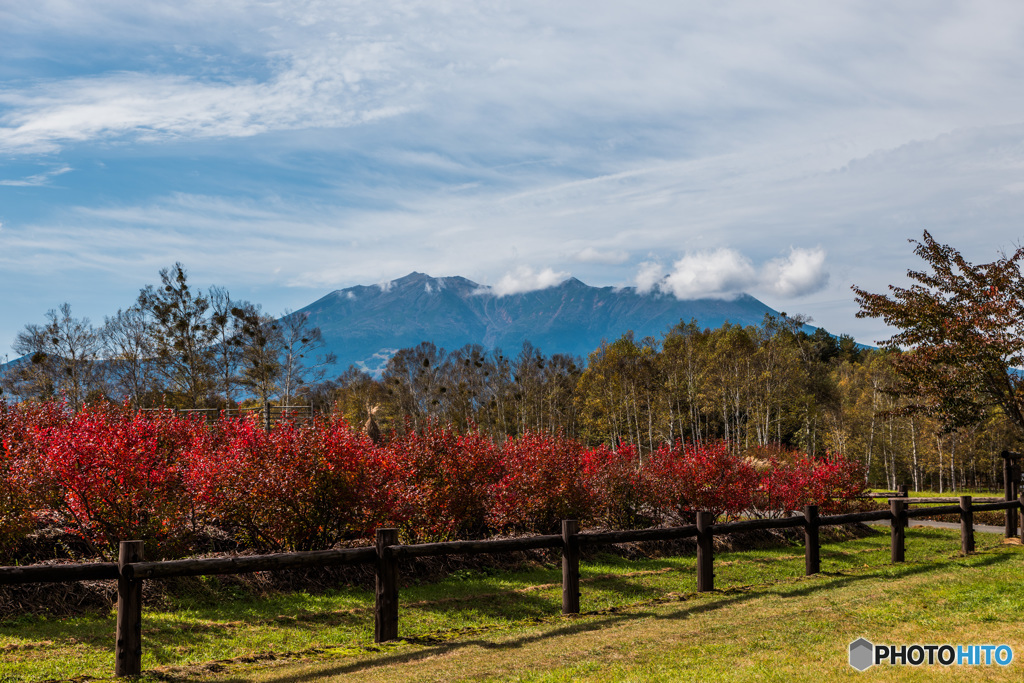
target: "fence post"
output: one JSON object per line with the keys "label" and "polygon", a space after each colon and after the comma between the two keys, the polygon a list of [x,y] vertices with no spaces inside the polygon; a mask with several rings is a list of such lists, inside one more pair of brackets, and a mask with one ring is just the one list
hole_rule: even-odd
{"label": "fence post", "polygon": [[974,536],[973,527],[972,496],[968,495],[964,495],[959,497],[961,523],[961,542],[963,555],[969,554],[975,550]]}
{"label": "fence post", "polygon": [[[1013,471],[1014,473],[1013,460],[1013,455],[1008,451],[1003,451],[1001,455],[1004,461],[1003,473],[1004,479],[1004,500],[1011,501],[1015,499]],[[1005,513],[1005,538],[1013,538],[1017,532],[1017,518],[1016,509],[1008,508]]]}
{"label": "fence post", "polygon": [[562,615],[579,614],[580,608],[579,565],[579,545],[577,537],[578,529],[578,520],[562,520],[563,553],[562,558]]}
{"label": "fence post", "polygon": [[141,658],[142,654],[141,635],[141,593],[142,581],[126,578],[124,571],[126,565],[143,560],[144,540],[120,541],[118,563],[119,575],[117,586],[118,593],[116,626],[115,665],[115,677],[136,676],[141,675]]}
{"label": "fence post", "polygon": [[909,487],[906,483],[897,485],[897,492],[899,497],[908,497],[908,491]]}
{"label": "fence post", "polygon": [[890,501],[890,511],[893,518],[891,522],[891,562],[896,563],[903,562],[905,555],[905,526],[908,522],[905,513],[906,502],[897,498]]}
{"label": "fence post", "polygon": [[805,573],[809,576],[820,572],[819,516],[819,509],[817,505],[806,505],[803,511],[805,519],[805,526],[804,530],[805,540]]}
{"label": "fence post", "polygon": [[1019,531],[1020,535],[1019,537],[1023,545],[1024,543],[1024,493],[1020,493],[1018,500],[1018,504],[1020,520],[1020,527]]}
{"label": "fence post", "polygon": [[391,553],[387,551],[388,546],[398,545],[398,530],[394,528],[377,529],[376,540],[376,549],[377,553],[376,568],[375,634],[375,642],[379,643],[398,639],[398,605],[397,562]]}
{"label": "fence post", "polygon": [[710,512],[700,510],[697,514],[697,588],[698,592],[714,591],[713,552],[713,534],[711,528],[715,516]]}

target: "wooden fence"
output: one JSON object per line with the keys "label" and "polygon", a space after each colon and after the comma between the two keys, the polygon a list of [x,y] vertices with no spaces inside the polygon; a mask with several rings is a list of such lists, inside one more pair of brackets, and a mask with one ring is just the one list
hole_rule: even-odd
{"label": "wooden fence", "polygon": [[265,403],[259,406],[250,408],[228,408],[224,409],[216,408],[142,408],[142,412],[152,412],[164,410],[171,410],[177,415],[190,415],[202,417],[207,424],[211,424],[222,418],[231,418],[238,417],[248,414],[258,414],[265,429],[269,431],[273,424],[286,420],[297,422],[306,422],[313,419],[314,413],[312,406],[277,406]]}
{"label": "wooden fence", "polygon": [[[665,541],[689,538],[697,539],[697,589],[700,593],[714,590],[713,538],[718,535],[760,530],[803,527],[805,544],[805,574],[810,575],[820,572],[819,528],[868,521],[889,521],[891,529],[891,562],[904,562],[905,528],[910,518],[942,514],[959,514],[961,522],[961,549],[964,554],[974,551],[973,512],[987,510],[1006,510],[1008,518],[1024,507],[1024,498],[977,504],[968,495],[953,499],[889,498],[889,509],[819,517],[818,506],[805,506],[802,515],[776,519],[757,519],[715,524],[713,514],[699,511],[695,525],[644,529],[580,533],[576,520],[563,520],[560,534],[506,539],[403,545],[398,542],[398,529],[378,529],[374,547],[233,557],[146,562],[143,557],[143,541],[122,541],[117,563],[0,567],[0,584],[116,579],[118,593],[115,647],[115,676],[131,676],[141,674],[142,582],[148,579],[241,573],[358,564],[376,565],[375,642],[398,639],[399,610],[398,593],[398,560],[420,557],[508,552],[547,548],[562,550],[562,614],[580,613],[579,549],[628,542]],[[910,509],[909,503],[952,501],[957,504]],[[1024,543],[1024,526],[1020,537]]]}

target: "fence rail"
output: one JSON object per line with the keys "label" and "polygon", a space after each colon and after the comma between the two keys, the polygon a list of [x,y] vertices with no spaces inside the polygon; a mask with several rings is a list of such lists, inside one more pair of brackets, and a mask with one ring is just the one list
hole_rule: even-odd
{"label": "fence rail", "polygon": [[0,584],[10,584],[107,579],[118,580],[118,615],[115,640],[115,677],[141,674],[141,587],[144,580],[200,575],[231,574],[353,564],[375,564],[376,586],[374,629],[376,643],[398,638],[398,560],[432,556],[495,553],[549,548],[562,550],[562,614],[579,614],[579,572],[580,548],[629,542],[660,541],[697,538],[697,592],[714,591],[713,538],[717,535],[772,529],[804,527],[806,576],[820,572],[819,528],[871,521],[890,520],[891,562],[904,562],[907,519],[934,514],[959,514],[961,519],[961,551],[966,554],[974,551],[973,512],[985,510],[1006,510],[1008,518],[1024,507],[1024,498],[975,505],[970,495],[934,501],[957,503],[949,506],[911,509],[907,506],[922,500],[891,496],[888,509],[826,516],[819,516],[817,506],[805,506],[802,515],[773,519],[746,520],[714,524],[711,512],[698,512],[696,524],[678,527],[579,533],[576,520],[562,520],[562,534],[518,538],[405,545],[399,544],[397,529],[378,529],[375,547],[191,560],[145,562],[142,556],[143,541],[122,541],[118,563],[97,563],[0,567]]}
{"label": "fence rail", "polygon": [[315,415],[312,405],[302,406],[277,406],[266,403],[248,408],[141,408],[143,412],[171,411],[177,415],[193,415],[202,417],[207,424],[211,424],[222,418],[232,418],[254,414],[259,415],[264,428],[269,431],[273,425],[287,419],[296,422],[311,421]]}

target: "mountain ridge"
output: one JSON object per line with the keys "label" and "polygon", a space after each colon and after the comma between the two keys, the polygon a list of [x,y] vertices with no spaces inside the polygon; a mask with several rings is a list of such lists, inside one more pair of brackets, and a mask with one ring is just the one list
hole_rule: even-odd
{"label": "mountain ridge", "polygon": [[630,330],[638,339],[648,336],[660,337],[674,325],[696,319],[701,327],[717,328],[726,322],[743,325],[761,324],[765,314],[781,314],[746,293],[729,300],[708,298],[681,300],[663,292],[638,292],[635,287],[592,287],[573,277],[549,288],[499,295],[490,288],[460,276],[435,278],[415,270],[406,276],[377,285],[359,285],[333,291],[291,314],[306,316],[309,324],[320,328],[325,342],[324,352],[334,353],[342,370],[352,364],[372,374],[379,374],[394,351],[428,341],[452,351],[470,343],[514,353],[526,340],[546,354],[565,353],[585,358],[604,341],[614,341]]}

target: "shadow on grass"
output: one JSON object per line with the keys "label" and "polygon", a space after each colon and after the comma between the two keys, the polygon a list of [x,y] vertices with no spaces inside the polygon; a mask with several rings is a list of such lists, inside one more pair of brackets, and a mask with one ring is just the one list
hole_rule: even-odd
{"label": "shadow on grass", "polygon": [[[394,665],[413,663],[472,647],[512,652],[529,644],[571,635],[597,631],[623,623],[643,619],[680,620],[737,606],[771,593],[787,598],[806,597],[863,582],[882,578],[900,579],[928,573],[949,566],[948,560],[876,567],[863,574],[824,573],[815,576],[798,578],[793,585],[781,585],[777,582],[748,586],[733,586],[709,595],[707,600],[683,606],[687,602],[696,599],[698,595],[691,593],[672,598],[654,598],[647,604],[617,607],[585,613],[567,624],[541,633],[527,635],[498,642],[472,637],[439,644],[435,637],[404,638],[407,643],[428,645],[420,650],[385,655],[369,661],[358,661],[326,668],[321,667],[314,672],[282,675],[271,679],[280,683],[298,683]],[[971,556],[971,565],[977,567],[990,566],[1013,560],[1013,555]],[[646,606],[671,604],[677,600],[681,607],[668,613],[645,609]],[[230,677],[217,679],[223,683],[236,683],[246,679]],[[536,618],[537,623],[559,619],[549,614]],[[631,582],[618,582],[630,587]],[[888,570],[880,577],[879,570]]]}

